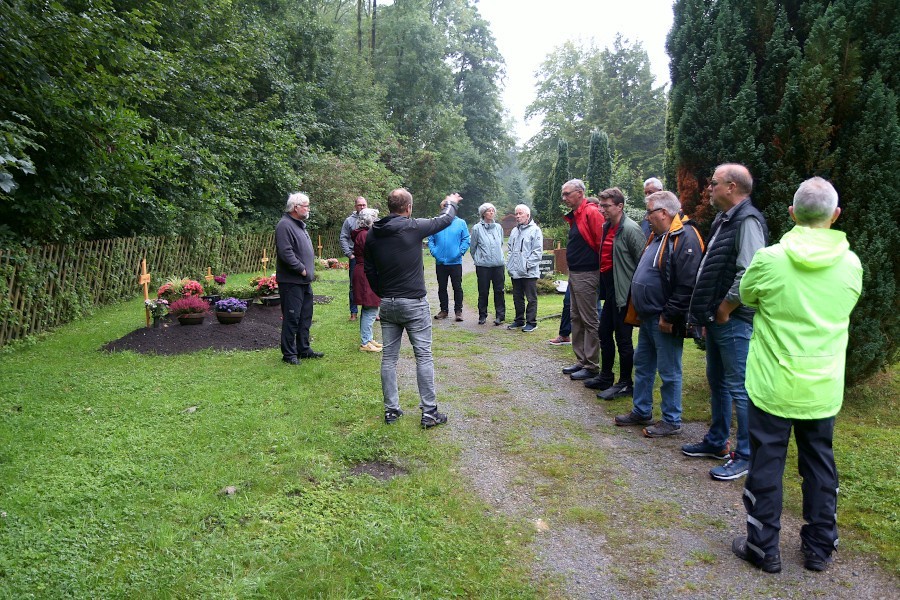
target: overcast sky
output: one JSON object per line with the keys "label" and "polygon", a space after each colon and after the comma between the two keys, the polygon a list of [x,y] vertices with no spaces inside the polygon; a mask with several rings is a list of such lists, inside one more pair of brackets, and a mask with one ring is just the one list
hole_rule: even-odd
{"label": "overcast sky", "polygon": [[541,127],[537,119],[524,123],[525,107],[533,101],[535,92],[535,72],[549,53],[567,40],[588,44],[592,39],[599,48],[611,47],[617,32],[630,41],[641,41],[650,59],[657,86],[668,82],[668,57],[665,51],[665,40],[673,21],[672,0],[623,0],[615,2],[596,0],[478,0],[478,8],[482,16],[489,21],[499,49],[506,62],[507,75],[505,83],[504,103],[516,123],[515,133],[521,145]]}

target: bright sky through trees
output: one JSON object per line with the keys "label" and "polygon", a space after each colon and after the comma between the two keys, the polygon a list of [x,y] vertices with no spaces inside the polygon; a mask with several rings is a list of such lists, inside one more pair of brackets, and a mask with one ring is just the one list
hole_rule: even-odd
{"label": "bright sky through trees", "polygon": [[480,14],[489,21],[499,49],[506,61],[507,77],[505,84],[504,103],[516,121],[515,134],[521,144],[536,133],[541,126],[536,118],[525,124],[523,116],[527,105],[534,100],[536,79],[534,73],[548,54],[567,39],[586,44],[592,40],[601,48],[611,45],[618,32],[631,41],[640,40],[649,56],[657,85],[669,82],[668,57],[665,52],[665,40],[673,21],[672,0],[628,0],[624,2],[577,0],[479,0],[478,7]]}

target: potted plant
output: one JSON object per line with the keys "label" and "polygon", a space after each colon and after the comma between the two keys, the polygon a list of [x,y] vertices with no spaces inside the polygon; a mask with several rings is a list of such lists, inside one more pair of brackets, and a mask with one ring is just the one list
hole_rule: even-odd
{"label": "potted plant", "polygon": [[166,299],[158,298],[156,299],[151,299],[145,300],[145,305],[153,320],[153,327],[155,328],[159,327],[160,319],[168,314],[169,310],[169,303]]}
{"label": "potted plant", "polygon": [[235,324],[240,322],[243,318],[246,312],[247,306],[247,302],[233,297],[229,297],[215,302],[216,317],[220,324]]}
{"label": "potted plant", "polygon": [[184,297],[193,296],[202,297],[204,294],[204,288],[198,281],[189,279],[184,279],[183,281],[182,292]]}
{"label": "potted plant", "polygon": [[201,324],[208,313],[209,309],[209,304],[197,296],[191,295],[182,298],[171,303],[169,307],[169,312],[178,319],[180,324],[185,325]]}
{"label": "potted plant", "polygon": [[157,295],[158,299],[163,299],[170,303],[180,299],[183,295],[183,280],[180,278],[173,277],[168,279],[158,288]]}
{"label": "potted plant", "polygon": [[268,306],[275,305],[280,303],[280,299],[277,280],[275,275],[259,278],[256,283],[257,289],[257,295],[262,303]]}
{"label": "potted plant", "polygon": [[208,302],[212,307],[219,300],[222,298],[223,287],[214,280],[207,282],[204,287],[204,295],[201,297]]}

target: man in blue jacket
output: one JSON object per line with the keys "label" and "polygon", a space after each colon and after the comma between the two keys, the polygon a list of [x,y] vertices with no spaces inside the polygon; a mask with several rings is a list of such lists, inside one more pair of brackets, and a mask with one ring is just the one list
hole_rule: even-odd
{"label": "man in blue jacket", "polygon": [[470,236],[468,228],[464,220],[456,216],[448,228],[428,237],[428,244],[429,250],[436,262],[436,274],[438,285],[438,297],[441,309],[434,319],[444,319],[448,317],[449,302],[447,284],[449,278],[453,288],[455,320],[458,322],[463,321],[462,312],[463,294],[462,283],[462,258],[470,246]]}

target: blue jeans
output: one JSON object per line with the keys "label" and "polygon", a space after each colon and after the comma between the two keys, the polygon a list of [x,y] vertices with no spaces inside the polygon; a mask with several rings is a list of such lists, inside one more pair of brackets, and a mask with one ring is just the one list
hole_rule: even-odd
{"label": "blue jeans", "polygon": [[379,310],[378,307],[363,306],[362,309],[360,319],[360,346],[364,345],[373,340],[373,325]]}
{"label": "blue jeans", "polygon": [[752,323],[733,318],[723,324],[709,323],[706,327],[706,371],[711,393],[711,426],[704,439],[710,444],[716,447],[724,447],[729,438],[732,419],[732,403],[737,413],[737,446],[735,450],[736,459],[750,460],[750,449],[748,425],[748,407],[749,397],[745,387],[745,373],[750,340],[753,329]]}
{"label": "blue jeans", "polygon": [[436,400],[432,351],[432,320],[427,299],[423,297],[419,299],[393,298],[384,298],[380,307],[383,344],[381,375],[384,404],[386,410],[399,408],[399,393],[396,373],[403,331],[406,330],[408,338],[413,348],[416,364],[416,372],[421,410],[429,412],[437,409]]}
{"label": "blue jeans", "polygon": [[637,347],[634,353],[634,364],[635,370],[633,400],[634,411],[642,417],[648,418],[652,417],[653,391],[657,370],[662,381],[662,385],[660,390],[662,415],[664,421],[675,426],[681,425],[682,403],[682,355],[684,338],[678,334],[668,334],[659,330],[659,316],[655,315],[644,318],[642,315]]}
{"label": "blue jeans", "polygon": [[570,292],[567,284],[567,287],[564,296],[559,331],[559,336],[569,337],[572,330],[571,323],[570,300]]}

